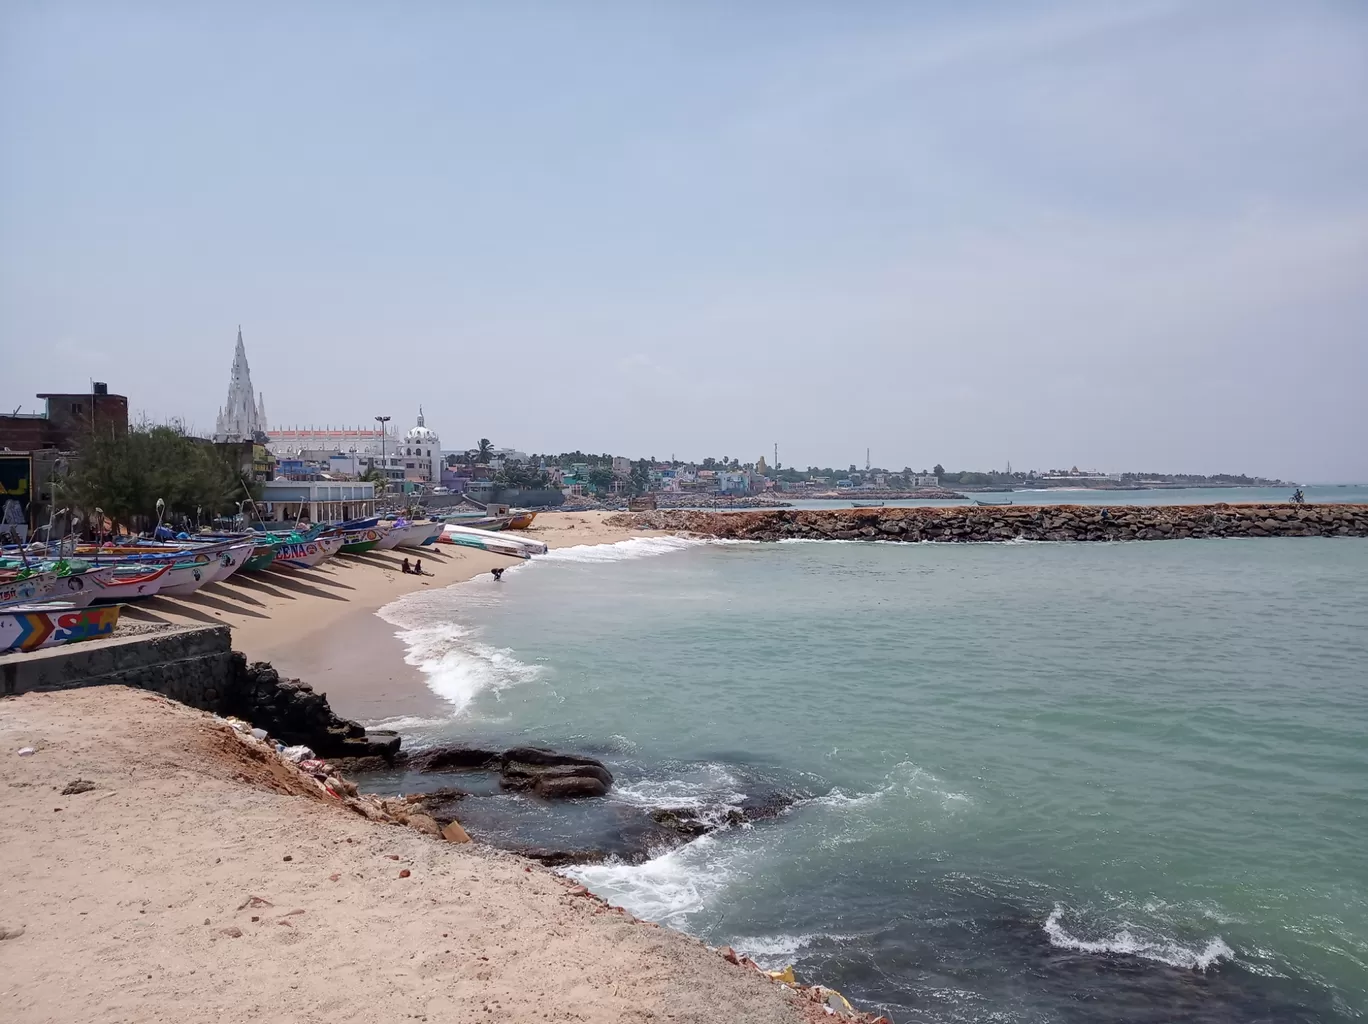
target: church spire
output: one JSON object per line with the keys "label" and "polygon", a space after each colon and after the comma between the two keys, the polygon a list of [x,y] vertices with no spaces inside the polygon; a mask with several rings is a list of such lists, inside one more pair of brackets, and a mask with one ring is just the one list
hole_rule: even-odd
{"label": "church spire", "polygon": [[255,440],[258,435],[264,435],[264,398],[259,405],[253,390],[241,329],[239,324],[230,379],[227,402],[220,411],[215,430],[215,439],[219,441]]}
{"label": "church spire", "polygon": [[417,425],[421,427],[425,426],[425,423],[422,405],[420,403],[419,411],[417,419]]}

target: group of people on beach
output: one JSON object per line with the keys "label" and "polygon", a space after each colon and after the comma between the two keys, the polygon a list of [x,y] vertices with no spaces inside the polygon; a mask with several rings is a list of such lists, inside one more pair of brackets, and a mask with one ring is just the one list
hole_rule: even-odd
{"label": "group of people on beach", "polygon": [[434,574],[425,571],[422,567],[422,563],[421,559],[416,560],[415,564],[411,566],[408,558],[404,558],[401,567],[401,572],[405,574],[411,574],[423,576],[433,576]]}

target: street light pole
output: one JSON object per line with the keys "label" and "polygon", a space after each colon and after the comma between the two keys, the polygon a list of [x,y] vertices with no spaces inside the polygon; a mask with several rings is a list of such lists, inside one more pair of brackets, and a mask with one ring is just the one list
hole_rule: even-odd
{"label": "street light pole", "polygon": [[387,493],[388,489],[388,475],[386,445],[386,424],[392,418],[388,415],[375,415],[375,420],[380,423],[382,446],[382,461],[383,493]]}

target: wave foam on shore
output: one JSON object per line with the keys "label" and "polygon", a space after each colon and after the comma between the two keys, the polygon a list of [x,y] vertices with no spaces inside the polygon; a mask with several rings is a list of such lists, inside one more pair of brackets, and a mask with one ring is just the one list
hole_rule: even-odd
{"label": "wave foam on shore", "polygon": [[612,543],[578,545],[552,549],[545,554],[536,558],[533,563],[604,563],[657,556],[708,544],[706,540],[666,536],[658,537],[636,537]]}
{"label": "wave foam on shore", "polygon": [[453,706],[453,715],[460,715],[480,693],[489,690],[497,692],[537,679],[542,674],[542,667],[521,662],[512,650],[482,643],[473,631],[452,620],[450,596],[441,591],[411,594],[381,609],[377,614],[398,629],[397,636],[406,646],[405,662],[422,672],[430,689]]}

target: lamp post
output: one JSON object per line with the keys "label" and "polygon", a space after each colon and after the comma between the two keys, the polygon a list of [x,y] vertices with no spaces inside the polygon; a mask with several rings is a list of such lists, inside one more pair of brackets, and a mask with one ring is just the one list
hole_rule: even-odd
{"label": "lamp post", "polygon": [[389,415],[375,415],[375,420],[380,423],[382,447],[382,459],[383,493],[387,493],[388,489],[388,474],[386,448],[386,425],[391,418]]}

